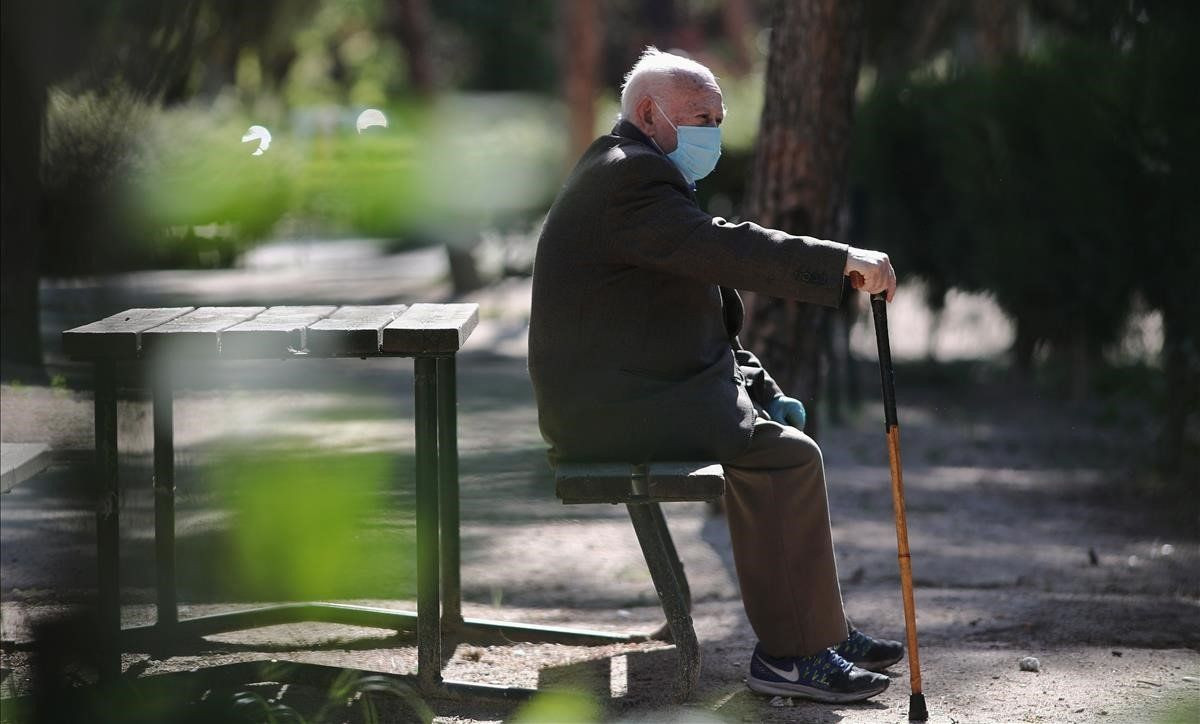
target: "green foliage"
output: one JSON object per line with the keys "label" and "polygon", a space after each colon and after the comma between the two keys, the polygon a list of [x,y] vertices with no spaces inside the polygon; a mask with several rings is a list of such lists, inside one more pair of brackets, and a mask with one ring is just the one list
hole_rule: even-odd
{"label": "green foliage", "polygon": [[[290,233],[366,236],[391,239],[474,240],[481,225],[531,219],[550,203],[562,165],[563,127],[560,109],[542,98],[514,95],[447,95],[431,106],[385,106],[388,127],[357,132],[353,124],[359,109],[320,106],[291,113],[261,102],[254,117],[228,94],[212,107],[191,105],[155,111],[126,92],[70,94],[62,90],[54,93],[46,165],[53,226],[50,273],[64,274],[146,267],[229,266],[247,246],[274,234],[279,223],[286,220]],[[265,125],[272,133],[272,144],[260,155],[251,155],[256,145],[239,141],[251,124]]]}
{"label": "green foliage", "polygon": [[442,0],[430,3],[445,45],[445,65],[456,75],[455,84],[467,91],[523,91],[552,92],[557,90],[558,76],[555,44],[557,3],[546,0],[526,0],[514,3],[503,3],[492,0]]}
{"label": "green foliage", "polygon": [[584,693],[567,690],[548,690],[538,694],[518,711],[512,720],[516,724],[586,724],[601,721],[601,711],[597,702],[591,697]]}
{"label": "green foliage", "polygon": [[1037,4],[1035,9],[1049,24],[1048,41],[1036,55],[942,79],[915,79],[881,85],[861,108],[853,172],[868,201],[867,243],[893,252],[900,270],[926,278],[935,304],[951,286],[990,291],[1017,322],[1016,362],[1027,369],[1040,342],[1048,342],[1051,353],[1069,350],[1072,366],[1067,378],[1077,396],[1085,393],[1082,372],[1118,334],[1135,299],[1162,313],[1163,327],[1160,462],[1163,473],[1185,490],[1200,469],[1200,308],[1194,292],[1200,273],[1200,196],[1200,95],[1192,90],[1200,63],[1200,4],[1184,0],[1135,3],[1106,0],[1097,3]]}
{"label": "green foliage", "polygon": [[137,220],[149,236],[165,228],[226,224],[236,224],[235,237],[251,239],[263,236],[285,212],[290,202],[292,178],[299,163],[298,154],[276,140],[262,156],[251,156],[253,145],[240,143],[240,138],[250,124],[236,117],[214,117],[210,114],[177,112],[160,115],[146,144],[142,146],[143,160],[131,184],[131,202],[138,211]]}
{"label": "green foliage", "polygon": [[894,253],[899,268],[927,279],[935,305],[949,287],[989,291],[1016,320],[1021,334],[1062,346],[1083,341],[1092,352],[1113,340],[1126,316],[1133,292],[1145,289],[1148,279],[1137,275],[1148,239],[1144,165],[1140,157],[1137,93],[1141,83],[1128,58],[1100,44],[1061,44],[1036,57],[1014,60],[998,68],[974,71],[946,80],[918,80],[878,88],[861,110],[854,171],[869,199],[868,242]]}
{"label": "green foliage", "polygon": [[[370,533],[384,491],[395,476],[391,460],[383,455],[353,455],[287,454],[274,449],[268,453],[248,448],[226,454],[212,473],[236,517],[229,559],[225,564],[230,584],[244,595],[268,599],[313,600],[372,594],[370,582],[381,571],[388,571],[388,587],[406,587],[409,581],[397,580],[407,569],[396,561],[413,553],[412,538],[400,547],[393,542],[383,551]],[[388,515],[403,515],[403,511],[389,510]]]}
{"label": "green foliage", "polygon": [[125,220],[121,212],[119,186],[136,162],[136,150],[151,116],[150,106],[129,89],[120,84],[105,89],[72,93],[59,89],[49,91],[47,102],[42,164],[43,205],[46,230],[44,258],[46,272],[53,274],[85,273],[119,267],[123,261],[137,256],[137,250],[124,230]]}
{"label": "green foliage", "polygon": [[[143,161],[130,179],[128,200],[136,227],[144,237],[160,240],[162,247],[184,247],[197,238],[197,227],[204,227],[217,242],[224,241],[235,250],[272,234],[277,223],[286,217],[309,233],[348,234],[395,238],[407,236],[425,203],[422,176],[416,166],[417,138],[424,133],[423,115],[407,108],[388,108],[389,127],[355,131],[353,111],[323,108],[293,115],[291,119],[266,117],[258,122],[272,130],[272,145],[260,156],[251,155],[255,144],[239,142],[251,122],[244,113],[222,115],[187,107],[158,115],[142,149]],[[159,259],[170,256],[161,250],[153,256]]]}

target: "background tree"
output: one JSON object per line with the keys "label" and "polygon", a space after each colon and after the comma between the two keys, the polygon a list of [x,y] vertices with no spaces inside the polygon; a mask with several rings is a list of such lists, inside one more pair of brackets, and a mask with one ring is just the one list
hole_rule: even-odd
{"label": "background tree", "polygon": [[[4,116],[0,192],[2,212],[0,275],[0,359],[5,375],[41,376],[42,370],[38,281],[43,260],[45,210],[42,176],[42,158],[48,88],[73,77],[84,83],[95,82],[113,67],[125,67],[131,89],[150,96],[179,83],[179,75],[192,49],[198,6],[183,3],[161,6],[156,13],[128,12],[133,2],[122,5],[69,3],[62,0],[48,0],[39,3],[5,2],[0,11],[0,31],[3,35],[2,79]],[[128,41],[127,53],[119,55],[106,52],[117,35]]]}
{"label": "background tree", "polygon": [[[222,87],[235,76],[240,47],[254,47],[273,75],[285,72],[290,60],[280,41],[296,16],[310,8],[310,3],[204,1],[160,4],[131,0],[101,3],[77,3],[64,0],[48,0],[36,3],[4,3],[2,12],[3,52],[3,170],[2,287],[0,359],[6,376],[39,377],[42,373],[38,281],[48,264],[79,261],[72,257],[81,245],[64,250],[53,232],[64,218],[80,212],[93,215],[73,218],[74,227],[96,237],[87,254],[98,260],[112,255],[105,242],[104,211],[110,200],[104,197],[125,150],[115,147],[128,139],[128,125],[138,106],[176,101]],[[91,135],[70,178],[56,178],[45,167],[49,89],[60,88],[75,95],[94,94],[104,117],[90,120],[110,124],[112,133]],[[47,181],[57,181],[58,196],[47,197]],[[199,56],[208,60],[195,73]],[[85,265],[72,271],[95,271]]]}
{"label": "background tree", "polygon": [[[846,193],[854,98],[863,41],[862,3],[856,0],[781,0],[773,5],[764,105],[746,204],[747,216],[767,226],[824,238],[844,238],[844,222],[841,210]],[[757,353],[785,391],[803,401],[809,409],[809,431],[815,435],[820,428],[816,404],[821,384],[827,309],[758,295],[747,295],[748,321],[744,342]]]}
{"label": "background tree", "polygon": [[603,38],[603,27],[598,0],[576,0],[563,6],[562,11],[564,74],[564,93],[568,111],[569,149],[566,159],[569,166],[573,165],[595,138],[596,112],[596,95]]}
{"label": "background tree", "polygon": [[1200,269],[1195,240],[1200,228],[1200,207],[1194,190],[1200,179],[1200,106],[1189,88],[1200,61],[1193,38],[1200,29],[1200,13],[1194,3],[1032,2],[1028,4],[1040,33],[1030,48],[1001,31],[996,39],[980,40],[980,32],[967,33],[985,51],[968,46],[939,66],[878,83],[859,112],[855,144],[855,176],[868,200],[867,243],[893,251],[901,269],[925,280],[932,306],[952,287],[989,293],[1016,324],[1012,365],[1026,380],[1053,379],[1077,402],[1092,402],[1101,390],[1096,383],[1114,374],[1110,363],[1127,319],[1147,306],[1161,313],[1164,338],[1161,360],[1151,362],[1152,384],[1117,388],[1152,403],[1161,414],[1161,469],[1174,481],[1194,480],[1200,468],[1200,310],[1191,291]]}

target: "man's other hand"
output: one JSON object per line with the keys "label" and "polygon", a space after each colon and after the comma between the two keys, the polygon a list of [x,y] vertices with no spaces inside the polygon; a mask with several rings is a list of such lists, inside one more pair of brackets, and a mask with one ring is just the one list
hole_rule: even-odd
{"label": "man's other hand", "polygon": [[768,416],[774,421],[781,424],[790,425],[802,431],[806,423],[806,412],[802,403],[798,400],[785,396],[780,396],[767,403],[766,410]]}
{"label": "man's other hand", "polygon": [[849,247],[844,275],[851,276],[852,282],[856,282],[855,273],[863,280],[860,286],[857,282],[855,286],[870,294],[886,292],[886,300],[891,303],[897,286],[896,274],[886,253]]}

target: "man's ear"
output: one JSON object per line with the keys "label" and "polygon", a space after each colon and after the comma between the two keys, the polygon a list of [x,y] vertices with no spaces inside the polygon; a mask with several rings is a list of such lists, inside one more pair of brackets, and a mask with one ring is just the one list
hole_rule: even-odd
{"label": "man's ear", "polygon": [[637,104],[635,108],[635,112],[643,127],[648,129],[654,126],[654,111],[652,99],[648,96],[644,96]]}

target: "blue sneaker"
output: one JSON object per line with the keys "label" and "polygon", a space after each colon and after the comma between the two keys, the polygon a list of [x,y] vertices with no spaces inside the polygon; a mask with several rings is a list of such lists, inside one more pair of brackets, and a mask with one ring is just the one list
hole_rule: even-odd
{"label": "blue sneaker", "polygon": [[876,695],[887,689],[891,681],[888,677],[859,668],[839,655],[831,648],[812,656],[776,658],[766,654],[757,645],[752,658],[747,684],[750,689],[759,693],[792,697],[800,697],[828,703],[842,703],[860,701]]}
{"label": "blue sneaker", "polygon": [[836,653],[860,668],[880,672],[901,660],[904,655],[904,645],[898,641],[878,639],[851,628],[849,637],[835,648]]}

